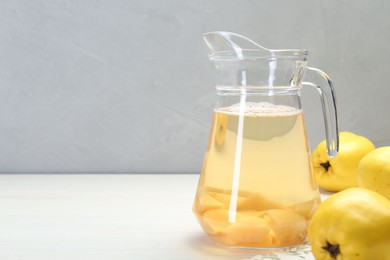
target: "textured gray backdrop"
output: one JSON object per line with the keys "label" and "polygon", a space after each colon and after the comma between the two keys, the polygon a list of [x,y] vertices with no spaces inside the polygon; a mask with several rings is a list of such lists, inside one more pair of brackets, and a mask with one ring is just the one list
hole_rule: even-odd
{"label": "textured gray backdrop", "polygon": [[[88,0],[80,1],[38,0],[2,1],[0,3],[0,172],[199,172],[207,141],[214,98],[213,77],[201,36],[204,32],[218,30],[233,31],[247,36],[270,48],[304,48],[311,51],[310,65],[324,69],[334,80],[337,93],[341,129],[368,136],[377,145],[390,145],[390,46],[390,1],[338,0],[309,1],[301,0],[225,1],[192,0],[184,1],[137,0]],[[324,137],[321,107],[315,91],[305,88],[303,95],[309,137],[313,149]]]}

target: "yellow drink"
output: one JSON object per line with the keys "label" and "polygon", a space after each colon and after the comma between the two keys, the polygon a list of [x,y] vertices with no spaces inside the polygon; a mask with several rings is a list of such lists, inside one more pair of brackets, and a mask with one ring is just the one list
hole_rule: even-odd
{"label": "yellow drink", "polygon": [[318,189],[313,179],[310,161],[310,156],[302,111],[293,107],[272,105],[268,103],[248,103],[241,105],[237,104],[230,107],[219,108],[214,111],[212,127],[194,206],[194,211],[201,225],[207,234],[216,241],[233,246],[256,247],[281,247],[299,244],[305,241],[307,222],[320,201]]}

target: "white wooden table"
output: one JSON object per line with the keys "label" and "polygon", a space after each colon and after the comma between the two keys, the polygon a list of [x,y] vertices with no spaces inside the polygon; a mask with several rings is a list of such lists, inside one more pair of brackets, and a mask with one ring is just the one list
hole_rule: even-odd
{"label": "white wooden table", "polygon": [[195,259],[205,260],[230,259],[249,259],[261,253],[260,251],[231,249],[218,245],[207,238],[198,224],[192,212],[192,206],[199,175],[183,174],[0,174],[0,260],[16,259],[20,260],[71,259],[178,259],[190,260]]}

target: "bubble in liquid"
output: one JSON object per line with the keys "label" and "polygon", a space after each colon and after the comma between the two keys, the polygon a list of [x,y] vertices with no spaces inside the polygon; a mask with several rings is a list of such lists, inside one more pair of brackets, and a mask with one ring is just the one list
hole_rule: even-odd
{"label": "bubble in liquid", "polygon": [[223,107],[215,109],[217,112],[231,114],[241,114],[242,112],[249,116],[279,116],[294,115],[298,114],[303,111],[294,107],[282,105],[277,105],[267,102],[245,102],[245,104],[237,103],[228,107]]}

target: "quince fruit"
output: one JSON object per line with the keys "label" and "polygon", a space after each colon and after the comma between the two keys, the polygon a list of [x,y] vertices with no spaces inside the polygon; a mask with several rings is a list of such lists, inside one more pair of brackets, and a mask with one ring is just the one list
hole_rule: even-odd
{"label": "quince fruit", "polygon": [[348,260],[357,259],[362,260],[385,259],[390,259],[390,201],[383,196],[370,190],[362,188],[350,188],[332,195],[321,204],[320,204],[309,223],[308,228],[308,237],[311,244],[313,254],[317,260],[332,260],[339,259]]}
{"label": "quince fruit", "polygon": [[315,177],[319,186],[327,191],[337,192],[350,187],[357,187],[357,170],[360,160],[368,153],[375,149],[374,145],[370,140],[365,137],[348,132],[341,132],[339,135],[339,151],[337,156],[333,158],[330,158],[327,153],[325,140],[319,144],[312,154],[311,158]]}
{"label": "quince fruit", "polygon": [[358,186],[372,190],[381,194],[390,200],[390,146],[384,146],[376,149],[367,154],[360,162],[358,168]]}

